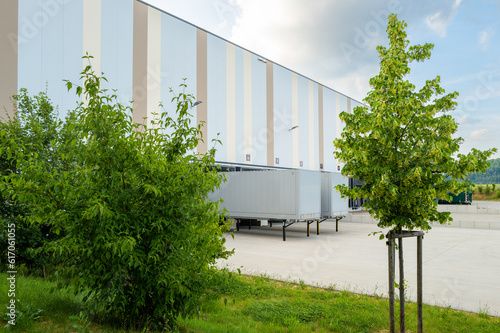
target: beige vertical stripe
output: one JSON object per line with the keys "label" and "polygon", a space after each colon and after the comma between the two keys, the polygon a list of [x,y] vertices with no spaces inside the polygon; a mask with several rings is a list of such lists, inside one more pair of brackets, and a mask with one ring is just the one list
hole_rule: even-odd
{"label": "beige vertical stripe", "polygon": [[226,107],[227,141],[226,145],[227,149],[227,162],[236,162],[236,84],[235,61],[235,48],[234,44],[226,42]]}
{"label": "beige vertical stripe", "polygon": [[[243,55],[244,75],[244,145],[245,163],[251,163],[252,159],[252,93],[252,65],[251,67],[252,54],[245,50]],[[250,155],[250,160],[249,162],[245,156]]]}
{"label": "beige vertical stripe", "polygon": [[[336,130],[336,134],[335,138],[337,139],[341,138],[341,132],[342,128],[341,123],[340,116],[339,116],[341,112],[340,107],[340,101],[341,95],[337,92],[335,92],[335,97],[336,102],[335,109],[335,118]],[[335,171],[338,171],[337,168],[340,164],[336,159],[337,164]],[[339,150],[335,148],[336,152],[337,151]]]}
{"label": "beige vertical stripe", "polygon": [[13,105],[11,99],[12,96],[17,94],[18,68],[18,61],[17,57],[18,49],[18,0],[3,0],[1,5],[2,9],[2,17],[0,21],[0,121],[4,121],[8,117],[14,117],[14,112]]}
{"label": "beige vertical stripe", "polygon": [[148,6],[138,1],[134,1],[133,26],[133,122],[138,123],[145,124],[144,118],[147,117],[147,60],[148,20]]}
{"label": "beige vertical stripe", "polygon": [[318,127],[319,131],[318,135],[319,145],[319,165],[320,171],[324,169],[320,166],[324,166],[324,161],[325,157],[324,152],[324,131],[323,108],[323,87],[322,85],[318,85]]}
{"label": "beige vertical stripe", "polygon": [[274,166],[274,107],[273,74],[273,63],[267,60],[266,69],[266,98],[267,120],[267,162],[268,166]]}
{"label": "beige vertical stripe", "polygon": [[351,114],[352,114],[351,103],[351,99],[349,98],[347,98],[347,112]]}
{"label": "beige vertical stripe", "polygon": [[148,19],[147,23],[148,27],[147,36],[147,103],[148,125],[155,121],[159,120],[161,112],[159,105],[161,101],[161,12],[154,8],[148,6]]}
{"label": "beige vertical stripe", "polygon": [[304,130],[299,127],[295,129],[294,127],[299,125],[299,117],[298,110],[299,106],[298,97],[298,76],[296,73],[292,73],[292,124],[291,128],[294,128],[291,132],[292,132],[292,168],[298,168],[300,164],[299,163],[299,131]]}
{"label": "beige vertical stripe", "polygon": [[206,154],[208,150],[208,135],[207,126],[208,128],[207,119],[207,80],[207,34],[204,30],[197,29],[197,93],[196,99],[203,102],[197,106],[197,118],[198,124],[202,124],[201,133],[202,131],[202,140],[199,141],[197,148],[198,154]]}
{"label": "beige vertical stripe", "polygon": [[314,170],[316,169],[315,161],[314,159],[315,151],[314,136],[315,138],[314,127],[314,85],[313,81],[309,80],[308,83],[308,103],[309,125],[309,169]]}
{"label": "beige vertical stripe", "polygon": [[[96,75],[100,76],[101,72],[101,4],[101,0],[85,0],[83,3],[83,56],[87,53],[92,56],[91,63],[93,69]],[[83,69],[88,65],[88,60],[83,58]]]}

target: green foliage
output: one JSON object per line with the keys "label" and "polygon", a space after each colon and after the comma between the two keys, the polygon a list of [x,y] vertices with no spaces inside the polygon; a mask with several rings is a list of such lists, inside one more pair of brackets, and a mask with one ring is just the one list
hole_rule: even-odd
{"label": "green foliage", "polygon": [[[57,111],[53,107],[46,93],[42,92],[33,98],[28,95],[27,89],[21,89],[20,94],[13,97],[15,103],[15,117],[0,123],[0,130],[5,134],[1,137],[3,149],[0,155],[0,173],[2,177],[20,173],[20,159],[29,156],[34,163],[43,163],[47,168],[51,168],[60,163],[57,150],[53,143],[60,135],[62,122],[58,118]],[[16,266],[26,265],[28,272],[40,275],[44,275],[45,266],[51,262],[50,258],[39,251],[45,243],[59,237],[50,231],[48,224],[44,223],[33,225],[25,218],[30,213],[26,206],[8,194],[2,186],[0,200],[0,214],[2,221],[0,237],[0,251],[2,259],[7,258],[8,239],[6,230],[9,225],[15,225],[16,251]],[[12,150],[22,144],[22,148],[16,152]]]}
{"label": "green foliage", "polygon": [[484,193],[488,195],[489,194],[491,193],[491,188],[489,184],[488,184],[485,186]]}
{"label": "green foliage", "polygon": [[479,185],[477,187],[478,193],[482,194],[483,192],[483,186]]}
{"label": "green foliage", "polygon": [[[83,87],[76,87],[76,93],[86,101],[70,113],[60,138],[51,141],[62,162],[54,165],[49,161],[23,154],[25,143],[12,141],[0,148],[17,158],[20,172],[5,178],[4,186],[30,209],[29,221],[39,224],[47,223],[53,232],[66,234],[62,238],[48,244],[47,251],[62,259],[64,264],[59,273],[80,292],[84,292],[90,309],[129,327],[153,327],[174,328],[177,317],[194,314],[199,300],[209,285],[216,260],[231,255],[224,247],[223,233],[229,228],[220,222],[226,216],[219,212],[219,203],[206,201],[206,195],[218,187],[224,176],[214,168],[215,147],[205,155],[192,154],[201,138],[201,127],[192,127],[189,112],[194,97],[183,92],[171,100],[178,106],[174,118],[163,112],[154,122],[138,124],[132,122],[131,110],[116,102],[116,96],[101,88],[101,80],[88,65],[82,73]],[[1,131],[2,141],[9,137],[5,131]],[[72,89],[72,84],[67,82],[68,89]]]}
{"label": "green foliage", "polygon": [[79,315],[75,315],[69,316],[69,319],[72,324],[72,327],[81,333],[86,332],[87,332],[87,330],[91,324],[88,319],[88,315],[80,311]]}
{"label": "green foliage", "polygon": [[34,323],[33,322],[40,319],[43,311],[39,308],[35,308],[32,304],[26,305],[18,299],[16,300],[15,321],[15,325],[12,325],[8,322],[13,319],[8,315],[9,311],[8,307],[6,312],[4,313],[3,320],[7,322],[6,328],[19,330],[24,331],[28,331],[30,327],[32,327]]}
{"label": "green foliage", "polygon": [[500,183],[500,158],[495,158],[497,159],[492,159],[488,160],[490,166],[486,169],[484,173],[471,173],[468,178],[472,183],[481,184],[486,184],[493,183],[497,184]]}
{"label": "green foliage", "polygon": [[495,192],[496,190],[496,184],[495,183],[491,184],[492,186],[492,191]]}
{"label": "green foliage", "polygon": [[[377,46],[380,58],[380,73],[369,80],[372,89],[364,100],[369,106],[361,106],[354,108],[353,113],[342,112],[339,118],[346,123],[341,138],[334,141],[337,150],[334,154],[338,160],[345,163],[342,173],[346,176],[358,179],[363,182],[363,186],[352,189],[342,185],[337,187],[344,197],[363,197],[371,199],[363,205],[375,219],[379,219],[379,227],[402,228],[427,230],[431,228],[429,222],[444,223],[451,220],[449,212],[438,212],[436,198],[449,199],[448,192],[456,194],[466,189],[470,184],[464,181],[469,173],[475,171],[484,172],[487,166],[486,160],[495,150],[481,151],[474,149],[468,155],[458,154],[456,159],[452,156],[458,152],[462,139],[453,137],[458,128],[455,120],[447,112],[453,110],[456,105],[455,99],[459,93],[445,94],[445,90],[440,86],[439,76],[432,80],[428,80],[420,90],[415,90],[415,86],[404,78],[410,73],[409,64],[414,61],[422,61],[429,58],[433,44],[416,45],[410,46],[405,30],[406,23],[398,20],[396,15],[390,15],[387,30],[389,41],[389,47]],[[447,175],[450,179],[445,181]]]}

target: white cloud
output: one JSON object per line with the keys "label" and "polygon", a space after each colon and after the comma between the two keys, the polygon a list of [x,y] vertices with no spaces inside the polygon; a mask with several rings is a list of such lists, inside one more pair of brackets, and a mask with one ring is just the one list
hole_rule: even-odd
{"label": "white cloud", "polygon": [[343,1],[339,0],[319,0],[315,1],[299,0],[234,0],[237,14],[228,39],[268,59],[293,70],[359,100],[365,97],[369,89],[368,79],[377,73],[378,61],[377,45],[387,45],[386,27],[388,14],[395,13],[412,27],[417,26],[433,13],[452,13],[448,15],[441,14],[441,19],[449,23],[458,11],[461,0],[450,0],[437,3],[433,0],[423,0],[416,2],[409,0],[373,0],[368,2],[360,0]]}
{"label": "white cloud", "polygon": [[491,38],[494,35],[495,31],[491,28],[489,28],[482,31],[478,34],[478,45],[481,47],[482,51],[486,51],[488,50]]}
{"label": "white cloud", "polygon": [[485,139],[489,137],[490,131],[487,129],[482,129],[474,131],[469,135],[470,140],[471,139]]}
{"label": "white cloud", "polygon": [[[457,110],[453,115],[463,124],[464,152],[473,146],[486,150],[493,141],[493,134],[500,131],[497,106],[500,95],[500,76],[497,62],[487,65],[491,60],[481,60],[480,56],[495,55],[498,35],[492,28],[496,21],[486,18],[492,16],[463,0],[370,0],[314,0],[145,0],[167,11],[281,65],[285,66],[344,94],[361,101],[370,89],[368,79],[378,73],[379,59],[375,47],[388,44],[386,33],[387,14],[396,12],[408,25],[407,32],[412,43],[432,42],[436,44],[437,59],[446,54],[438,45],[455,42],[457,48],[448,48],[449,65],[453,64],[453,75],[442,75],[444,87],[460,91]],[[475,62],[466,64],[455,61],[456,53],[472,49],[474,53],[481,48],[487,52],[479,54]],[[460,42],[455,40],[453,27],[477,29],[479,25],[484,31],[470,35],[471,40],[459,35]],[[462,26],[450,25],[460,19]],[[448,35],[447,39],[439,41],[437,37]],[[426,67],[433,70],[432,59]],[[483,140],[484,135],[491,140]],[[418,72],[412,68],[412,74]]]}
{"label": "white cloud", "polygon": [[451,7],[455,8],[460,1],[454,0],[446,0],[439,2],[432,0],[373,0],[369,1],[359,0],[344,1],[340,0],[215,0],[146,0],[154,5],[225,38],[268,59],[359,100],[365,96],[369,89],[368,79],[377,73],[378,61],[377,45],[387,45],[386,28],[388,14],[395,13],[412,27],[417,26],[433,13],[449,13]]}
{"label": "white cloud", "polygon": [[449,11],[443,10],[438,11],[426,17],[425,20],[426,23],[429,28],[434,31],[441,37],[446,37],[447,32],[447,28],[457,13],[462,2],[462,0],[456,0]]}

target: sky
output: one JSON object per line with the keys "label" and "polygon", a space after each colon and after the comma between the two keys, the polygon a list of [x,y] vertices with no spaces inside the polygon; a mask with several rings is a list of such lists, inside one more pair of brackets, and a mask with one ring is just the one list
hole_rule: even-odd
{"label": "sky", "polygon": [[[459,124],[457,135],[464,139],[459,153],[467,153],[473,148],[484,150],[500,146],[500,0],[335,0],[145,0],[150,4],[249,50],[359,101],[363,101],[370,89],[369,79],[379,73],[379,61],[376,45],[388,46],[386,27],[388,13],[395,13],[408,24],[406,30],[411,44],[434,43],[431,59],[413,64],[408,79],[419,89],[425,82],[439,76],[446,93],[458,91],[457,108],[451,113]],[[493,158],[500,157],[498,152]]]}

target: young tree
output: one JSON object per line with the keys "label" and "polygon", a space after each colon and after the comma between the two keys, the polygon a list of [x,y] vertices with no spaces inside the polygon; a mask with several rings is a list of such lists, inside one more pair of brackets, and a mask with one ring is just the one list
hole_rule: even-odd
{"label": "young tree", "polygon": [[[116,102],[116,97],[101,88],[101,78],[97,77],[89,65],[82,74],[84,85],[75,90],[85,101],[70,115],[65,130],[68,136],[58,142],[60,157],[70,167],[48,169],[45,162],[29,158],[22,159],[21,172],[8,179],[11,193],[30,208],[32,222],[48,221],[53,231],[68,233],[46,248],[65,261],[61,272],[78,291],[86,293],[85,299],[96,305],[96,310],[130,327],[153,327],[174,328],[177,317],[194,314],[199,300],[209,285],[214,262],[231,254],[225,249],[223,233],[228,228],[220,223],[222,217],[217,202],[206,201],[206,195],[221,183],[223,176],[214,169],[214,147],[206,155],[198,156],[192,153],[197,145],[201,127],[192,127],[189,112],[193,97],[182,92],[172,100],[177,106],[176,118],[163,113],[153,127],[132,123],[131,110]],[[14,154],[22,150],[20,146],[10,147]],[[171,134],[165,134],[164,127],[172,128]]]}
{"label": "young tree", "polygon": [[[389,240],[389,294],[391,305],[391,332],[394,331],[393,322],[394,316],[392,295],[394,282],[394,239],[399,238],[401,320],[401,331],[404,331],[404,285],[402,263],[402,234],[404,229],[408,231],[419,229],[423,231],[431,229],[431,222],[445,223],[451,220],[450,213],[437,211],[437,198],[451,199],[447,192],[457,194],[471,185],[466,179],[470,172],[484,172],[488,166],[487,159],[496,149],[481,151],[474,149],[466,155],[457,153],[463,139],[453,135],[457,130],[457,123],[449,113],[456,105],[457,92],[446,94],[440,83],[439,76],[427,82],[419,91],[405,78],[410,72],[410,62],[422,61],[430,57],[433,44],[410,45],[405,31],[406,23],[398,20],[396,15],[389,15],[387,28],[389,47],[378,46],[380,61],[380,71],[378,75],[370,79],[371,90],[364,100],[368,105],[354,108],[353,113],[341,112],[340,117],[345,124],[341,139],[333,141],[338,150],[334,153],[337,159],[344,163],[342,175],[362,180],[363,186],[351,189],[344,185],[336,186],[343,196],[370,198],[363,206],[375,218],[379,220],[378,227],[391,229],[387,236]],[[419,332],[421,328],[421,311],[419,311]],[[420,245],[422,232],[417,234]],[[419,283],[420,297],[421,302],[421,288]]]}
{"label": "young tree", "polygon": [[368,105],[354,108],[353,113],[341,112],[340,117],[345,124],[341,139],[335,140],[336,158],[345,163],[342,172],[345,176],[359,179],[363,182],[362,186],[351,189],[344,185],[337,187],[344,196],[370,198],[363,206],[372,216],[380,221],[378,227],[411,230],[418,228],[425,230],[431,229],[429,222],[445,223],[451,220],[450,213],[437,211],[437,198],[449,198],[448,193],[458,193],[470,186],[467,180],[468,172],[484,172],[488,165],[486,160],[496,149],[481,151],[474,149],[468,154],[456,154],[463,139],[452,137],[457,130],[457,123],[449,113],[456,105],[457,92],[444,95],[445,91],[440,85],[440,77],[430,80],[419,90],[405,78],[410,72],[409,64],[414,61],[423,61],[431,56],[432,44],[410,46],[405,30],[406,23],[398,20],[396,15],[390,15],[387,29],[389,40],[389,48],[378,46],[380,61],[380,73],[369,80],[372,89],[364,100]]}

